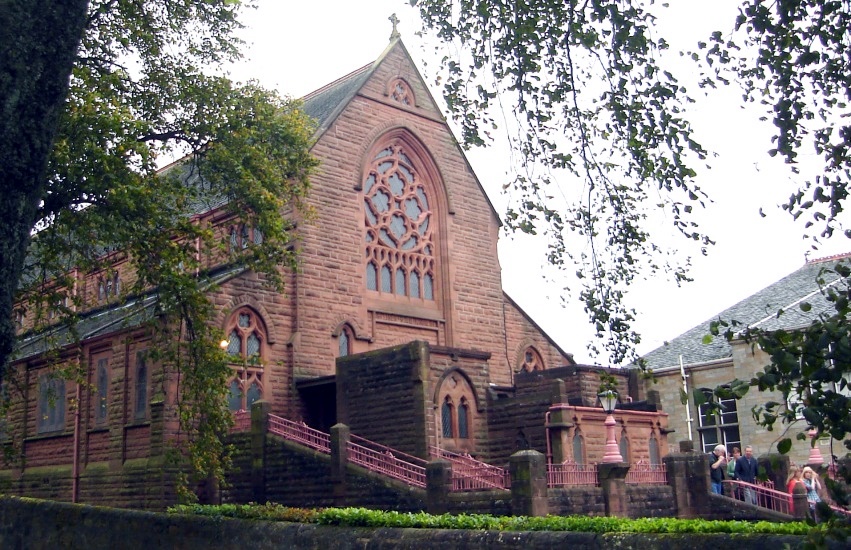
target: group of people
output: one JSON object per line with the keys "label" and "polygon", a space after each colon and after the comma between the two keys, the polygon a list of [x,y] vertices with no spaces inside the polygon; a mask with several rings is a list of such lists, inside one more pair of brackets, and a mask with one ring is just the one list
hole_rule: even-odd
{"label": "group of people", "polygon": [[[725,478],[742,481],[748,483],[755,484],[758,471],[758,461],[753,456],[753,450],[751,446],[747,445],[743,456],[739,447],[733,447],[732,456],[728,458],[726,446],[720,444],[715,447],[711,458],[710,473],[712,492],[716,494],[723,494],[723,482]],[[749,488],[744,491],[744,500],[752,504],[756,504],[756,494]],[[742,494],[734,496],[741,498]]]}
{"label": "group of people", "polygon": [[[723,483],[724,479],[730,479],[755,484],[758,471],[758,462],[753,456],[753,450],[751,446],[745,446],[744,456],[738,447],[733,447],[732,455],[728,458],[726,446],[718,444],[710,456],[710,475],[712,492],[719,495],[724,494]],[[802,483],[806,490],[810,516],[814,518],[817,503],[821,501],[820,493],[822,489],[818,474],[808,466],[801,468],[791,465],[787,482],[787,491],[791,496],[797,483]],[[727,495],[756,505],[756,493],[750,488],[746,488],[742,494]]]}

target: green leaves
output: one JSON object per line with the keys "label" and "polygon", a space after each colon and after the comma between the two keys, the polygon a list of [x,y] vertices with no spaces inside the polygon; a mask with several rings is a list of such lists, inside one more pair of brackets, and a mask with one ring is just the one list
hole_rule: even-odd
{"label": "green leaves", "polygon": [[[122,272],[123,285],[115,303],[151,293],[156,299],[156,316],[147,327],[156,345],[152,359],[163,367],[163,379],[179,382],[179,390],[165,406],[176,409],[181,431],[170,456],[189,474],[181,494],[190,497],[198,479],[221,478],[228,463],[228,452],[221,439],[232,420],[225,401],[230,370],[221,351],[209,295],[215,288],[210,269],[226,262],[251,268],[272,287],[283,289],[282,268],[295,268],[292,211],[308,219],[312,213],[301,204],[309,188],[309,177],[316,164],[309,151],[314,128],[312,122],[299,110],[299,104],[251,83],[240,85],[214,73],[221,62],[238,58],[240,42],[232,32],[240,27],[237,16],[250,2],[219,0],[94,0],[89,3],[88,23],[70,80],[70,87],[46,173],[46,190],[38,207],[37,234],[18,299],[45,312],[58,291],[44,292],[45,285],[58,273]],[[261,238],[228,252],[220,232],[198,216],[215,208],[252,228]],[[84,312],[94,304],[81,302],[62,310]],[[158,167],[171,157],[181,161],[163,172]],[[66,290],[72,287],[72,280],[59,280]],[[42,324],[56,322],[43,315]]]}
{"label": "green leaves", "polygon": [[688,259],[678,261],[654,244],[646,222],[653,209],[662,209],[682,236],[705,247],[713,243],[690,218],[706,196],[694,183],[693,161],[705,159],[707,153],[693,137],[688,122],[680,115],[690,100],[672,72],[657,64],[657,54],[668,46],[651,32],[655,18],[639,4],[609,0],[586,3],[538,0],[507,5],[490,0],[448,2],[421,0],[417,3],[426,28],[461,54],[448,54],[442,77],[444,97],[468,147],[487,143],[483,133],[493,128],[498,120],[507,120],[505,128],[523,165],[506,185],[512,199],[505,220],[507,228],[547,236],[550,244],[547,259],[554,265],[587,273],[578,296],[603,343],[591,351],[606,351],[615,363],[634,357],[633,347],[641,338],[630,328],[636,313],[624,303],[627,289],[639,273],[669,272],[677,281],[685,281]]}

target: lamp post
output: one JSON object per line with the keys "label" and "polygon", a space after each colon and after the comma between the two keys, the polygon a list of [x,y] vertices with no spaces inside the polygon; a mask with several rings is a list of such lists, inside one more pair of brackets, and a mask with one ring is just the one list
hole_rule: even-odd
{"label": "lamp post", "polygon": [[602,406],[607,415],[604,425],[606,426],[606,440],[605,453],[602,459],[602,463],[619,463],[623,462],[617,442],[615,438],[615,430],[616,422],[613,416],[613,412],[617,403],[617,393],[611,390],[608,390],[597,395],[600,399]]}

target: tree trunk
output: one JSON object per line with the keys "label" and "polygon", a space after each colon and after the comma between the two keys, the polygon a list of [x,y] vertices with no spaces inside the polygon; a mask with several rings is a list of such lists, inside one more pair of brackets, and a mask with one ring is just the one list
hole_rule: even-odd
{"label": "tree trunk", "polygon": [[0,195],[0,328],[0,380],[3,375],[15,342],[15,328],[12,317],[14,299],[30,240],[30,236],[44,191],[46,178],[45,170],[68,89],[69,79],[87,18],[89,0],[0,0]]}

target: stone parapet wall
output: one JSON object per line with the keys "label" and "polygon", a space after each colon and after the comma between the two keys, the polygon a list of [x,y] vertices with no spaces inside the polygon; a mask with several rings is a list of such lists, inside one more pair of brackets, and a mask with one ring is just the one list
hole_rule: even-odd
{"label": "stone parapet wall", "polygon": [[392,549],[396,548],[443,549],[447,548],[529,550],[576,547],[590,549],[641,548],[712,550],[719,548],[800,548],[804,542],[802,537],[770,535],[712,534],[693,535],[605,534],[560,532],[504,532],[471,530],[381,529],[351,528],[256,521],[227,520],[136,511],[0,497],[0,548],[62,548],[67,550],[127,547],[128,541],[141,548],[169,548],[173,550],[243,550],[248,542],[254,550],[270,550],[284,548],[337,548]]}

